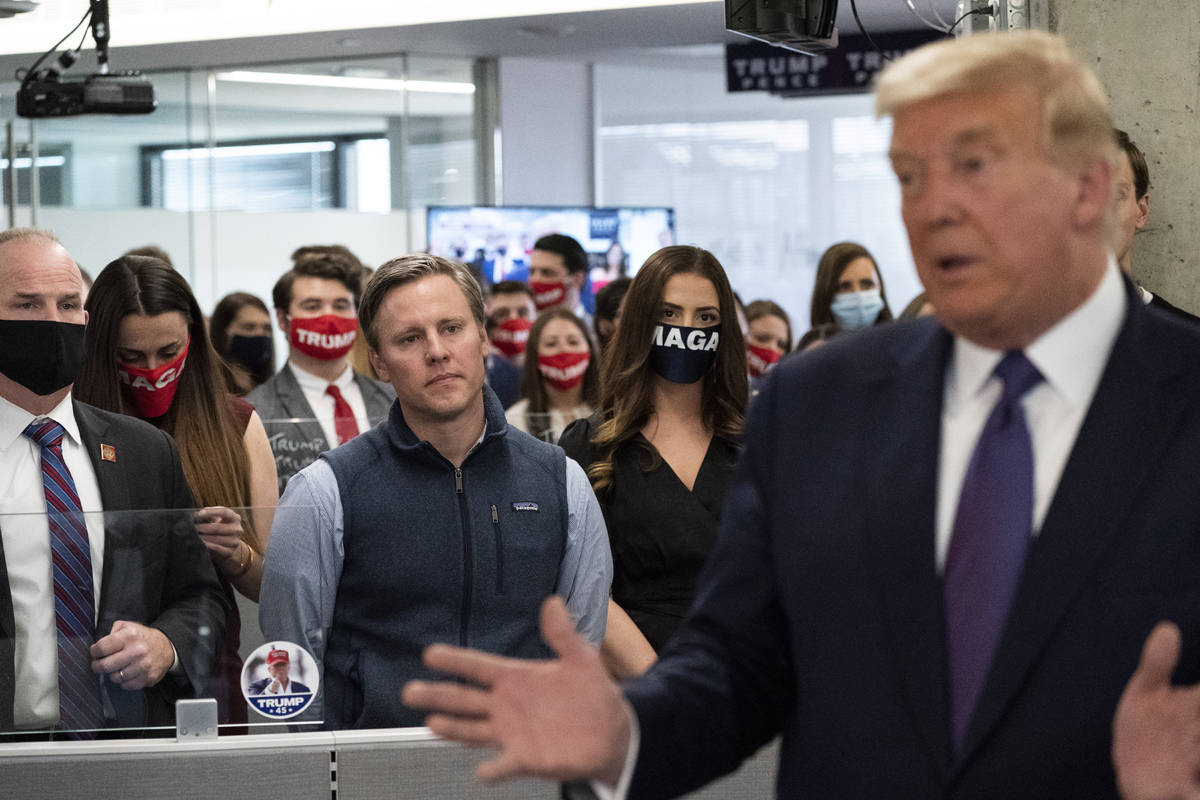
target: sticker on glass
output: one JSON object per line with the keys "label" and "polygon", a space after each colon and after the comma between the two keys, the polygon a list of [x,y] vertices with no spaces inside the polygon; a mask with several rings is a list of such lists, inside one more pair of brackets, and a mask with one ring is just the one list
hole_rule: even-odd
{"label": "sticker on glass", "polygon": [[241,684],[246,701],[261,714],[271,719],[282,720],[296,716],[309,707],[319,688],[319,675],[314,658],[304,649],[292,642],[274,642],[261,645],[249,655],[243,666]]}

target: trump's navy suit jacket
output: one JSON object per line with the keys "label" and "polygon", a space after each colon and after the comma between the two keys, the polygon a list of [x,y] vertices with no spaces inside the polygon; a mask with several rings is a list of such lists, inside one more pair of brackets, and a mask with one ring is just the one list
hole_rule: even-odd
{"label": "trump's navy suit jacket", "polygon": [[1127,301],[1127,315],[1042,527],[1030,547],[1021,583],[961,755],[951,755],[941,581],[935,563],[935,502],[944,375],[953,339],[931,319],[883,326],[833,342],[777,367],[750,411],[744,453],[730,490],[724,531],[707,567],[690,621],[653,671],[625,688],[641,724],[642,741],[630,798],[672,796],[727,771],[774,736],[782,734],[777,792],[782,797],[821,798],[1103,799],[1117,797],[1109,753],[1112,714],[1151,627],[1170,618],[1183,628],[1184,652],[1176,678],[1193,683],[1200,673],[1200,331]]}

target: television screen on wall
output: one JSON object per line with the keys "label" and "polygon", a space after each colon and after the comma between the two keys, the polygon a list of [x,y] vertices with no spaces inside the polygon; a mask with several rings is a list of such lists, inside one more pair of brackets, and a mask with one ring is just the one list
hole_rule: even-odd
{"label": "television screen on wall", "polygon": [[[538,238],[549,233],[562,233],[574,237],[590,255],[590,290],[596,290],[620,275],[632,276],[648,256],[660,248],[675,243],[674,209],[662,207],[520,207],[432,206],[427,209],[427,248],[429,253],[459,260],[470,265],[486,288],[502,280],[528,280],[529,254]],[[589,306],[590,292],[585,290],[584,304]]]}

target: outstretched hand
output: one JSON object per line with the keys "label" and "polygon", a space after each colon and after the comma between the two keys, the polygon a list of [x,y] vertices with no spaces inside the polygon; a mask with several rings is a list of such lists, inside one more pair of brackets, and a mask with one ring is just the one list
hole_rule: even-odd
{"label": "outstretched hand", "polygon": [[1180,648],[1180,630],[1173,624],[1165,621],[1155,627],[1144,645],[1139,665],[1123,692],[1114,717],[1113,756],[1119,788],[1125,800],[1200,800],[1200,686],[1173,687],[1170,676],[1178,660]]}
{"label": "outstretched hand", "polygon": [[429,667],[466,680],[472,684],[414,681],[404,686],[403,699],[407,705],[432,711],[426,724],[437,735],[473,746],[496,746],[500,753],[479,765],[477,775],[483,781],[496,781],[525,775],[563,780],[596,779],[615,786],[623,768],[630,737],[632,712],[617,685],[609,677],[597,651],[577,634],[562,599],[551,596],[541,607],[541,629],[543,638],[558,657],[548,661],[519,660],[440,644],[428,647],[423,658]]}

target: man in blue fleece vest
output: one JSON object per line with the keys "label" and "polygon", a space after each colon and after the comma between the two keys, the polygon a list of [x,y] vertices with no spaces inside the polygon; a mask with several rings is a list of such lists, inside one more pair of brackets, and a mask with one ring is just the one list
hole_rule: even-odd
{"label": "man in blue fleece vest", "polygon": [[421,661],[422,650],[433,642],[447,642],[514,656],[548,656],[538,630],[538,610],[543,598],[555,593],[564,599],[584,637],[596,645],[603,639],[612,566],[603,518],[583,470],[555,447],[506,426],[502,405],[484,382],[487,345],[483,299],[477,283],[462,265],[435,256],[411,255],[383,264],[364,291],[358,317],[376,370],[398,393],[387,421],[323,456],[290,481],[275,517],[261,595],[260,622],[267,638],[294,642],[308,649],[322,667],[319,701],[304,719],[321,720],[327,729],[421,726],[423,715],[402,705],[398,689],[410,679],[431,674]]}

